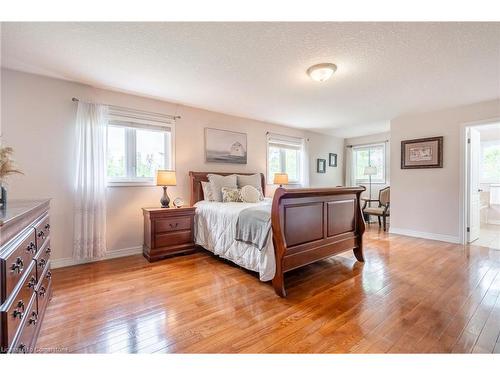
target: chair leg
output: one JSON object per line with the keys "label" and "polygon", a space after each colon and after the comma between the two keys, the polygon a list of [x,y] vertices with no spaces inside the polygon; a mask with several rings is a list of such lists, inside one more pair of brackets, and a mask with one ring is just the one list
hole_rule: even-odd
{"label": "chair leg", "polygon": [[386,217],[387,216],[383,215],[383,230],[386,231]]}
{"label": "chair leg", "polygon": [[378,220],[379,228],[381,225],[381,220],[380,216],[377,216]]}

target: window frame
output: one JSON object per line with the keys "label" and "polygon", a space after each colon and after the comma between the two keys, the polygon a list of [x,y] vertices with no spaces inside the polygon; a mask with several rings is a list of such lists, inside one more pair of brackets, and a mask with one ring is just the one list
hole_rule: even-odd
{"label": "window frame", "polygon": [[288,185],[300,185],[303,177],[303,166],[304,148],[303,139],[299,138],[283,136],[275,134],[274,136],[277,140],[273,140],[273,135],[268,135],[266,142],[266,177],[268,181],[267,184],[273,184],[274,176],[270,176],[269,159],[269,155],[270,147],[277,147],[280,151],[280,171],[277,173],[286,173],[286,154],[283,150],[287,149],[298,151],[297,171],[298,179],[296,180],[289,180]]}
{"label": "window frame", "polygon": [[[364,145],[356,146],[352,146],[353,153],[352,162],[352,168],[354,176],[354,180],[356,184],[363,184],[370,183],[370,177],[358,179],[357,176],[357,156],[356,152],[359,151],[368,149],[369,150],[373,148],[377,148],[381,147],[383,155],[383,161],[382,166],[383,164],[382,179],[374,179],[372,176],[371,183],[374,184],[386,184],[387,178],[386,170],[387,168],[387,153],[386,142],[376,143]],[[371,165],[371,161],[369,156],[369,165]]]}
{"label": "window frame", "polygon": [[497,179],[497,180],[490,178],[487,179],[483,178],[484,162],[484,151],[485,147],[492,146],[496,146],[500,147],[500,140],[484,140],[486,141],[481,141],[480,148],[480,169],[479,180],[481,184],[493,184],[500,183],[500,180]]}
{"label": "window frame", "polygon": [[[137,173],[137,130],[143,130],[164,133],[165,158],[164,163],[164,169],[170,169],[175,170],[175,123],[164,124],[159,126],[158,122],[141,119],[138,121],[124,123],[124,122],[114,120],[112,118],[108,119],[107,130],[111,127],[123,128],[125,131],[125,165],[126,177],[111,177],[107,176],[107,167],[108,155],[106,150],[106,179],[108,187],[123,187],[146,186],[156,186],[155,177],[134,177],[132,173]],[[170,156],[167,151],[170,146]],[[106,139],[106,148],[107,146],[107,137]],[[170,135],[170,142],[168,139]]]}

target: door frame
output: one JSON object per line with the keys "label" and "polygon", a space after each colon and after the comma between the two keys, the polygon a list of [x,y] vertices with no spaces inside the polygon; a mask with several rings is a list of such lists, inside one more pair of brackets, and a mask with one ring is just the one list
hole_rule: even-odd
{"label": "door frame", "polygon": [[462,123],[460,129],[460,182],[459,197],[460,229],[460,243],[464,245],[468,243],[467,228],[468,215],[469,215],[467,202],[469,197],[468,186],[468,157],[469,159],[467,144],[467,129],[471,127],[475,127],[483,125],[487,125],[500,122],[500,117],[491,118],[470,122]]}

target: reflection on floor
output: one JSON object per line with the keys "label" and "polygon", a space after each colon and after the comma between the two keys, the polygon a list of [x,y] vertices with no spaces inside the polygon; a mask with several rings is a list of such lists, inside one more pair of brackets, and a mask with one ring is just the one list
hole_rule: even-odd
{"label": "reflection on floor", "polygon": [[500,250],[500,225],[486,224],[481,224],[480,235],[478,240],[474,241],[473,245],[488,247],[496,250]]}
{"label": "reflection on floor", "polygon": [[500,353],[500,252],[474,245],[461,245],[389,234],[371,225],[364,237],[366,263],[357,262],[350,251],[290,272],[284,277],[289,295],[286,299],[279,298],[269,283],[261,283],[254,274],[219,260],[204,250],[151,263],[138,255],[53,270],[53,298],[48,307],[37,345],[41,351],[96,353],[129,352],[200,353],[286,353],[295,352],[318,353],[449,353]]}

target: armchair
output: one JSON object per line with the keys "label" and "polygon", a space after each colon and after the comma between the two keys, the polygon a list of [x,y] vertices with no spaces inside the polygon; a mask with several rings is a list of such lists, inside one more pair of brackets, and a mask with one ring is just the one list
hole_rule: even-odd
{"label": "armchair", "polygon": [[[380,226],[382,225],[381,218],[383,223],[383,230],[386,231],[387,227],[386,218],[390,216],[390,187],[386,187],[379,191],[379,199],[364,199],[364,204],[362,210],[364,215],[372,215],[377,216],[379,225]],[[371,202],[378,202],[378,207],[370,207],[366,205]]]}

